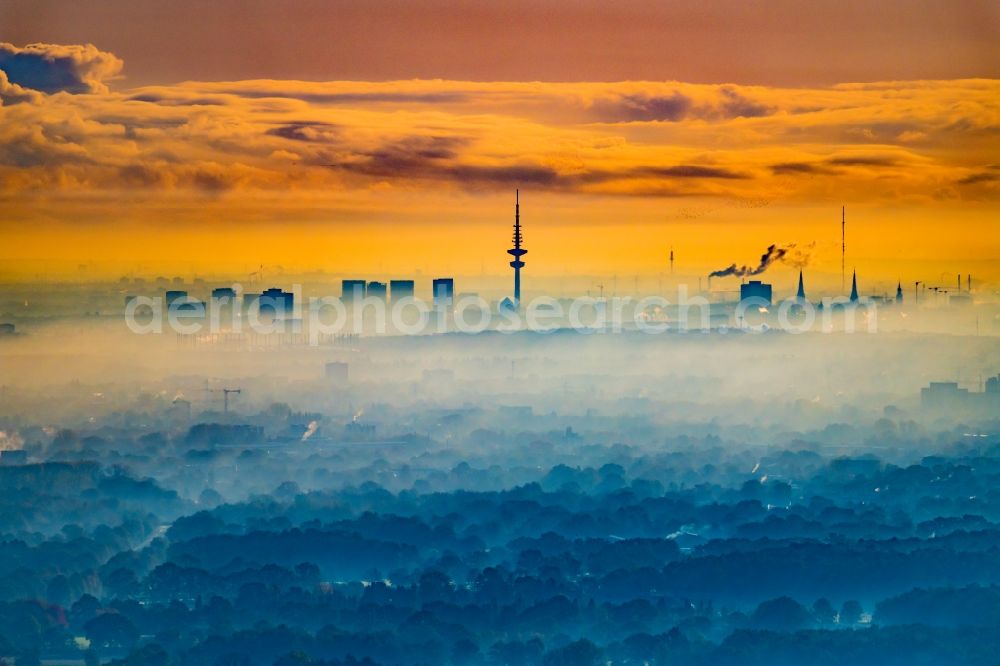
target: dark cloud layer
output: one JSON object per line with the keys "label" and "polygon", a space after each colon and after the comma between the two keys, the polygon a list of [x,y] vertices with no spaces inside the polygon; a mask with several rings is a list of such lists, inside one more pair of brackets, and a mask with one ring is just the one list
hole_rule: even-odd
{"label": "dark cloud layer", "polygon": [[843,170],[832,167],[857,167],[886,168],[898,166],[899,162],[896,158],[885,156],[847,156],[833,157],[821,162],[788,162],[772,164],[769,168],[774,175],[835,175],[842,174]]}
{"label": "dark cloud layer", "polygon": [[731,88],[723,88],[721,92],[723,96],[723,101],[720,106],[721,115],[725,118],[731,118],[746,117],[746,118],[767,116],[775,112],[775,108],[755,101],[743,95]]}
{"label": "dark cloud layer", "polygon": [[770,168],[775,175],[831,175],[838,172],[818,164],[803,162],[786,162],[771,165]]}
{"label": "dark cloud layer", "polygon": [[0,68],[0,105],[5,104],[14,104],[32,101],[37,101],[41,98],[41,93],[10,82],[5,72]]}
{"label": "dark cloud layer", "polygon": [[959,185],[973,185],[1000,181],[1000,174],[987,172],[980,173],[972,174],[957,181]]}
{"label": "dark cloud layer", "polygon": [[827,160],[827,163],[834,166],[846,166],[851,167],[855,166],[868,167],[889,167],[896,166],[898,162],[895,158],[880,156],[846,156],[842,157],[835,157]]}
{"label": "dark cloud layer", "polygon": [[460,147],[466,142],[459,137],[441,136],[416,136],[406,138],[398,142],[390,143],[362,155],[360,160],[347,162],[339,165],[347,171],[371,176],[386,177],[397,176],[419,178],[433,177],[444,170],[442,161],[456,158]]}
{"label": "dark cloud layer", "polygon": [[226,102],[218,98],[205,97],[187,98],[172,97],[164,95],[159,95],[151,93],[144,93],[129,97],[129,101],[135,101],[159,104],[166,106],[222,106]]}
{"label": "dark cloud layer", "polygon": [[265,134],[296,141],[315,143],[327,143],[337,138],[339,131],[337,127],[331,123],[312,121],[301,121],[288,123],[266,130]]}
{"label": "dark cloud layer", "polygon": [[633,175],[645,175],[672,178],[696,178],[719,179],[745,179],[749,176],[722,168],[694,165],[678,165],[667,167],[644,167],[632,171]]}
{"label": "dark cloud layer", "polygon": [[711,120],[724,120],[736,118],[751,118],[771,115],[776,111],[775,107],[757,102],[730,87],[724,87],[719,90],[719,99],[711,102],[697,102],[689,96],[677,91],[669,95],[626,94],[609,99],[598,99],[593,105],[591,112],[601,122],[677,122],[690,119]]}
{"label": "dark cloud layer", "polygon": [[21,48],[8,43],[0,43],[0,70],[4,71],[10,83],[49,94],[60,92],[79,93],[107,92],[105,81],[118,74],[123,66],[122,60],[89,44],[79,45],[31,44]]}
{"label": "dark cloud layer", "polygon": [[413,136],[383,146],[373,150],[326,166],[349,174],[388,179],[450,180],[469,186],[508,186],[513,183],[544,185],[555,185],[559,179],[559,174],[551,168],[531,164],[487,165],[458,164],[459,150],[469,142],[461,137],[439,136]]}
{"label": "dark cloud layer", "polygon": [[619,181],[642,179],[681,180],[704,179],[743,179],[749,176],[722,168],[696,165],[642,166],[613,170],[597,169],[563,172],[547,165],[524,163],[485,165],[460,163],[461,151],[470,142],[460,137],[436,136],[420,136],[406,138],[364,153],[346,157],[325,166],[352,175],[383,179],[436,180],[450,181],[465,187],[507,187],[519,184],[558,189],[570,189]]}
{"label": "dark cloud layer", "polygon": [[619,122],[680,121],[686,117],[693,105],[692,100],[678,91],[669,96],[624,95],[615,100],[600,100],[594,104],[594,113],[602,120],[608,122]]}

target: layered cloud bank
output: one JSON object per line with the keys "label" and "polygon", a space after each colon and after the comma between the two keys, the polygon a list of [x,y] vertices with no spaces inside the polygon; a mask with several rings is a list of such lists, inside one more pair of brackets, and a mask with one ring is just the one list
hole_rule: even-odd
{"label": "layered cloud bank", "polygon": [[[977,198],[996,192],[1000,86],[995,81],[903,82],[802,90],[648,82],[539,84],[418,81],[376,83],[268,81],[194,83],[109,92],[105,82],[121,70],[121,60],[92,46],[33,45],[23,48],[0,44],[4,127],[0,132],[0,158],[5,194],[22,191],[186,189],[213,192],[246,189],[341,189],[400,187],[484,189],[523,186],[565,191],[652,196],[806,197],[835,187],[874,197]],[[882,188],[869,188],[872,177],[882,181]]]}
{"label": "layered cloud bank", "polygon": [[4,43],[0,50],[0,194],[11,219],[24,220],[43,209],[49,218],[85,217],[114,204],[117,215],[155,216],[156,209],[168,207],[177,223],[209,201],[216,207],[252,206],[258,219],[286,219],[291,211],[313,211],[325,205],[387,215],[407,205],[396,194],[485,194],[521,187],[540,192],[618,197],[620,201],[686,202],[691,196],[746,207],[777,203],[992,204],[1000,188],[1000,83],[994,80],[908,81],[798,89],[658,82],[582,83],[504,83],[425,80],[385,82],[260,80],[107,88],[122,69],[121,60],[92,46],[32,45],[20,48]]}

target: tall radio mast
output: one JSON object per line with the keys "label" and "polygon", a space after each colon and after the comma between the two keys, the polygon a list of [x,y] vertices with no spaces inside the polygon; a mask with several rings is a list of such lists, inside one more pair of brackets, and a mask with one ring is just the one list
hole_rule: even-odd
{"label": "tall radio mast", "polygon": [[514,270],[514,296],[513,301],[515,307],[519,307],[521,298],[520,279],[520,270],[525,264],[521,257],[528,252],[520,247],[523,240],[520,224],[519,207],[519,192],[515,192],[515,219],[513,235],[513,241],[514,247],[506,252],[515,258],[509,264]]}
{"label": "tall radio mast", "polygon": [[845,218],[845,207],[842,205],[842,292],[846,286],[845,258],[846,254],[846,240],[845,227],[846,223]]}

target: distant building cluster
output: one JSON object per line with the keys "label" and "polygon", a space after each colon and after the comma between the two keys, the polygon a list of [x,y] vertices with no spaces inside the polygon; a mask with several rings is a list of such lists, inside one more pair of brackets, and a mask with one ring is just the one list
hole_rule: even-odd
{"label": "distant building cluster", "polygon": [[[372,298],[390,303],[395,303],[407,298],[413,298],[415,294],[415,281],[406,279],[391,280],[387,283],[376,281],[368,281],[361,279],[343,279],[341,285],[341,299],[344,303],[348,304],[368,298]],[[432,281],[432,292],[435,306],[441,306],[450,305],[454,298],[454,278],[437,278]]]}
{"label": "distant building cluster", "polygon": [[945,412],[965,412],[1000,413],[1000,375],[987,379],[983,392],[975,392],[968,389],[959,387],[958,382],[931,382],[928,387],[921,389],[921,406],[927,410]]}
{"label": "distant building cluster", "polygon": [[[894,305],[901,306],[904,302],[904,292],[902,282],[898,280],[894,298],[884,295],[862,296],[859,288],[856,270],[852,275],[850,295],[834,302],[834,307],[852,304],[877,304],[881,306]],[[968,287],[963,291],[961,278],[959,278],[956,290],[949,290],[936,287],[928,287],[921,282],[917,282],[913,296],[914,303],[919,302],[921,298],[932,298],[925,293],[930,289],[935,299],[939,294],[947,298],[947,305],[957,306],[972,304],[971,283],[971,276],[968,276]],[[759,280],[750,280],[740,285],[740,302],[752,299],[758,304],[762,302],[769,306],[773,304],[773,285]],[[803,305],[809,302],[806,293],[803,271],[800,270],[794,302]]]}
{"label": "distant building cluster", "polygon": [[[290,318],[294,310],[294,294],[276,287],[266,289],[260,293],[243,293],[239,304],[244,313],[255,307],[259,308],[260,315],[268,314],[276,318]],[[168,309],[187,314],[204,316],[207,311],[207,303],[192,297],[186,290],[172,289],[164,292],[164,303]],[[222,287],[211,290],[210,303],[223,311],[237,306],[237,292],[232,287]],[[125,297],[126,307],[137,298],[133,294]]]}
{"label": "distant building cluster", "polygon": [[[701,327],[724,329],[736,321],[741,329],[767,330],[777,324],[785,324],[784,315],[792,315],[797,322],[810,321],[816,310],[832,313],[857,311],[864,321],[877,321],[864,308],[870,306],[894,306],[905,318],[903,282],[898,280],[894,298],[889,293],[862,295],[857,272],[853,270],[848,293],[843,258],[841,295],[809,301],[806,291],[805,276],[800,268],[794,297],[775,297],[775,286],[760,279],[750,279],[739,284],[738,301],[729,295],[736,291],[712,292],[712,278],[730,276],[744,277],[759,276],[789,249],[771,245],[758,267],[732,267],[709,274],[708,292],[698,289],[699,298],[728,294],[709,304]],[[316,310],[296,303],[296,294],[274,286],[259,293],[239,293],[232,287],[214,288],[207,303],[194,298],[185,290],[183,280],[159,278],[156,282],[164,288],[168,313],[202,317],[219,312],[224,323],[252,312],[269,324],[291,324],[287,329],[297,332],[302,319]],[[351,322],[366,325],[369,319],[366,309],[350,306],[373,302],[394,305],[416,297],[416,282],[411,279],[374,280],[348,277],[341,281],[340,300],[352,315]],[[512,242],[513,247],[506,251],[512,259],[509,264],[513,270],[513,292],[490,305],[487,311],[507,313],[521,311],[521,271],[526,253],[520,217],[519,194],[516,193]],[[960,274],[954,287],[932,286],[919,281],[915,283],[911,302],[916,307],[923,299],[943,297],[945,305],[972,304],[972,277],[967,275],[965,288]],[[468,300],[456,299],[455,278],[439,276],[431,281],[431,301],[440,321],[446,321],[441,315],[448,312],[457,316],[470,306]],[[644,321],[667,322],[676,329],[680,327],[665,306],[651,306],[638,317]],[[569,299],[561,299],[559,305],[565,313],[574,305]],[[552,322],[552,329],[568,323],[564,319]],[[262,267],[250,277],[263,280]],[[605,301],[604,285],[600,285],[600,301]],[[674,251],[672,247],[669,256],[673,274]],[[137,297],[126,295],[126,307]],[[195,279],[193,286],[197,288],[205,282]],[[467,292],[458,296],[476,296]],[[379,322],[377,313],[371,321]]]}
{"label": "distant building cluster", "polygon": [[[269,288],[259,293],[243,293],[241,297],[232,287],[213,288],[208,302],[192,297],[186,290],[172,289],[164,291],[164,304],[168,310],[193,316],[206,316],[209,304],[226,315],[238,307],[243,315],[257,307],[260,316],[269,316],[276,319],[291,319],[295,310],[295,293],[276,287]],[[341,287],[341,301],[348,305],[368,299],[375,299],[388,303],[395,303],[415,296],[415,280],[398,279],[385,282],[356,279],[343,279]],[[455,300],[455,278],[437,278],[432,281],[433,306],[438,307],[451,307]],[[13,333],[13,325],[4,324],[0,333]],[[125,298],[126,307],[135,300],[136,296],[130,295]]]}

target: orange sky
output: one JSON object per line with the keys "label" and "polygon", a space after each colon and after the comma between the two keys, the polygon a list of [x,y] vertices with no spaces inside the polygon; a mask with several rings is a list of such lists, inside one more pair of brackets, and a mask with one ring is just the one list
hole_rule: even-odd
{"label": "orange sky", "polygon": [[[913,19],[886,38],[887,57],[869,62],[870,77],[851,58],[831,57],[829,69],[868,83],[831,83],[814,54],[782,68],[761,54],[732,70],[744,83],[689,83],[670,80],[596,83],[553,62],[548,73],[582,80],[543,83],[429,79],[303,81],[280,78],[271,66],[237,66],[221,55],[192,66],[190,53],[171,60],[176,80],[159,68],[159,84],[131,64],[138,47],[123,28],[106,40],[122,46],[124,54],[96,47],[0,45],[0,184],[3,278],[25,279],[40,272],[65,273],[85,262],[109,274],[128,271],[239,272],[262,263],[298,270],[413,272],[504,273],[514,187],[521,187],[529,273],[658,274],[672,245],[691,276],[736,263],[753,263],[770,243],[795,244],[807,255],[810,271],[839,283],[839,209],[848,205],[848,261],[875,280],[918,279],[921,275],[970,270],[988,280],[999,279],[1000,87],[994,75],[997,49],[979,42],[983,21],[949,49],[933,39],[926,48],[951,55],[951,68],[900,69],[891,45],[923,34],[925,25]],[[972,2],[942,23],[941,32],[950,36],[978,11],[995,23],[996,13]],[[352,70],[340,62],[328,70],[341,75],[407,73],[362,57]],[[718,58],[692,47],[704,69],[673,68],[704,80],[731,80],[714,74]],[[733,27],[687,8],[686,21],[720,36]],[[415,47],[414,73],[475,73],[448,65],[431,68]],[[470,57],[485,75],[506,76],[502,66],[477,52]],[[879,75],[922,73],[956,78],[878,82]],[[767,33],[764,15],[745,19],[750,42]],[[468,13],[462,40],[478,32],[484,11]],[[51,35],[85,40],[57,19]],[[7,8],[24,34],[35,21]],[[205,81],[204,74],[234,74],[247,80]],[[220,36],[239,52],[246,34]],[[289,42],[273,49],[276,62],[289,58]],[[616,17],[627,28],[641,3]],[[805,30],[816,30],[815,20],[792,12]],[[598,61],[593,78],[617,72]],[[597,30],[575,10],[564,10],[587,28]],[[657,71],[637,64],[635,77]],[[205,22],[217,21],[218,9],[206,12]],[[288,74],[316,74],[288,65]],[[197,47],[203,25],[189,37]],[[303,56],[321,47],[307,41]],[[376,16],[392,3],[375,3]],[[785,37],[774,48],[792,48]],[[359,20],[347,7],[344,20]]]}
{"label": "orange sky", "polygon": [[212,0],[113,0],[70,2],[63,0],[4,0],[0,5],[2,39],[12,42],[93,43],[125,59],[130,86],[195,80],[286,79],[327,80],[393,80],[419,78],[488,81],[594,81],[657,80],[797,86],[827,85],[849,81],[865,81],[997,77],[1000,73],[1000,9],[994,0],[771,0],[762,3],[745,0],[513,0]]}

